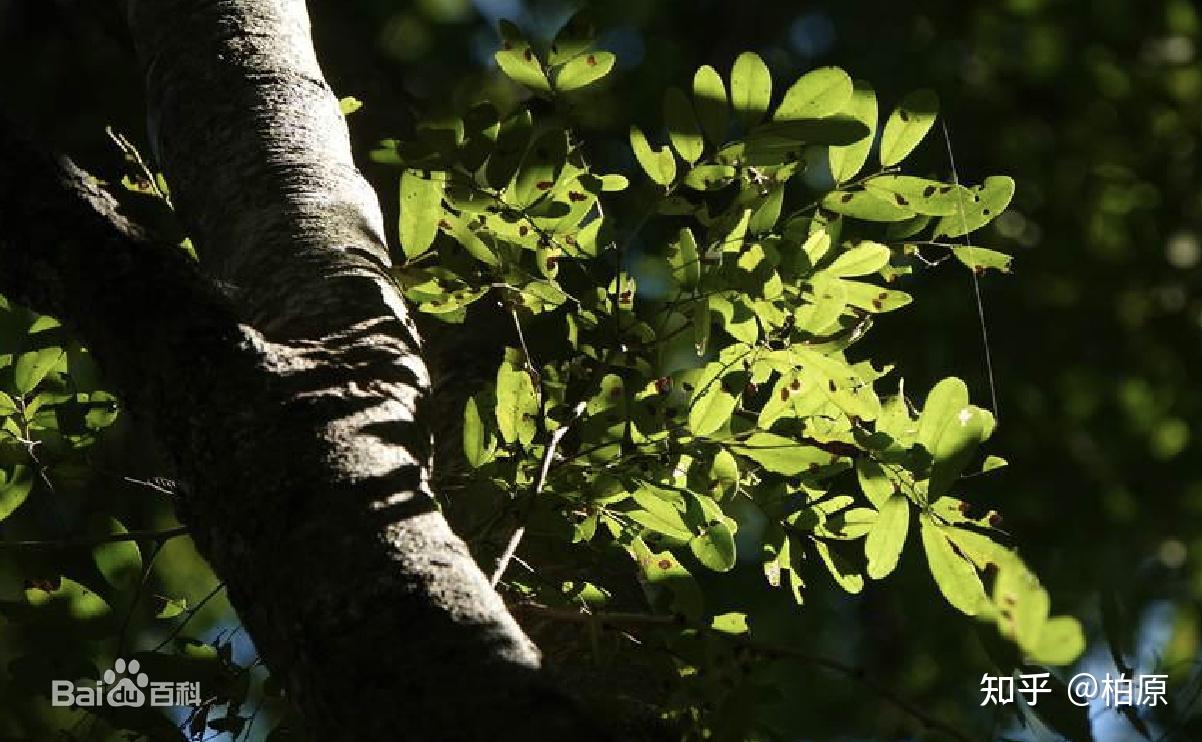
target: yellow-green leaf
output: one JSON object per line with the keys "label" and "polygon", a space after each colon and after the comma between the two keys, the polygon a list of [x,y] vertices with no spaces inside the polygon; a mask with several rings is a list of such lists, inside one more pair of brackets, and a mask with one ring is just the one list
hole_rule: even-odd
{"label": "yellow-green leaf", "polygon": [[774,120],[778,121],[819,118],[836,114],[844,108],[851,97],[853,89],[853,82],[846,72],[836,67],[824,67],[812,71],[799,78],[786,93],[774,116]]}
{"label": "yellow-green leaf", "polygon": [[560,68],[555,77],[555,87],[562,92],[571,92],[585,87],[594,83],[602,78],[612,70],[616,61],[615,55],[609,52],[601,51],[578,54]]}
{"label": "yellow-green leaf", "polygon": [[927,134],[935,121],[939,106],[938,99],[934,92],[927,90],[918,90],[907,95],[889,117],[883,129],[880,147],[880,159],[882,167],[890,167],[899,163],[908,156]]}
{"label": "yellow-green leaf", "polygon": [[952,606],[969,616],[975,616],[983,610],[988,602],[982,583],[973,564],[957,553],[939,526],[930,516],[923,514],[920,519],[922,540],[929,568],[940,591]]}
{"label": "yellow-green leaf", "polygon": [[904,495],[894,494],[885,501],[865,541],[865,553],[867,560],[867,575],[873,579],[882,579],[894,570],[900,557],[909,528],[910,516],[910,502]]}
{"label": "yellow-green leaf", "polygon": [[735,61],[731,75],[730,96],[734,109],[745,127],[749,127],[759,122],[768,110],[772,89],[771,75],[767,66],[759,55],[752,52],[743,52]]}
{"label": "yellow-green leaf", "polygon": [[424,175],[408,170],[402,175],[400,193],[400,234],[402,250],[407,257],[411,259],[420,256],[430,249],[437,233],[442,212],[441,205],[444,184],[440,173]]}
{"label": "yellow-green leaf", "polygon": [[704,146],[702,133],[691,104],[684,92],[672,86],[666,92],[663,101],[663,115],[672,145],[683,159],[690,164],[695,163],[701,156]]}
{"label": "yellow-green leaf", "polygon": [[828,151],[828,158],[832,176],[837,183],[843,183],[855,177],[863,167],[870,152],[878,120],[878,108],[874,89],[866,82],[857,79],[854,83],[853,93],[845,109],[846,114],[864,124],[868,129],[868,135],[854,143],[843,146],[831,146]]}
{"label": "yellow-green leaf", "polygon": [[642,131],[637,127],[630,127],[630,142],[636,158],[644,170],[652,180],[662,186],[666,187],[670,185],[676,176],[676,161],[674,156],[668,148],[652,148]]}
{"label": "yellow-green leaf", "polygon": [[707,65],[698,69],[693,82],[693,97],[698,118],[705,135],[716,147],[725,142],[728,129],[728,105],[726,89],[721,76],[713,67]]}

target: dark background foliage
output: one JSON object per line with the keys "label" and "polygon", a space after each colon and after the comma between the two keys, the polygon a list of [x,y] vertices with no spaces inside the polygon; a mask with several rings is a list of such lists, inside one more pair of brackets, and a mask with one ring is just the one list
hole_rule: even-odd
{"label": "dark background foliage", "polygon": [[[981,284],[1001,425],[990,446],[1012,466],[968,490],[985,507],[997,508],[1054,597],[1056,609],[1085,620],[1092,641],[1080,669],[1114,671],[1098,604],[1109,591],[1122,609],[1109,628],[1139,669],[1169,668],[1174,694],[1152,729],[1173,739],[1199,739],[1202,720],[1190,707],[1197,691],[1202,589],[1202,477],[1197,370],[1202,312],[1202,64],[1202,15],[1191,1],[1078,0],[781,2],[769,0],[609,0],[594,3],[606,48],[618,54],[618,72],[587,115],[588,135],[613,162],[629,159],[624,136],[630,122],[657,127],[660,95],[668,85],[686,85],[701,63],[726,71],[740,50],[756,50],[781,80],[829,63],[872,81],[885,108],[917,86],[937,89],[959,172],[966,181],[1001,172],[1019,181],[1014,205],[981,242],[1016,254],[1014,275],[990,275]],[[311,4],[317,45],[337,93],[357,96],[368,104],[351,123],[359,155],[393,217],[396,173],[368,163],[365,152],[381,137],[405,135],[418,117],[451,112],[485,96],[502,107],[519,93],[494,70],[495,19],[511,17],[536,37],[550,35],[579,3],[556,0],[320,0]],[[71,153],[103,178],[119,178],[121,154],[103,134],[106,125],[145,141],[138,75],[117,11],[105,3],[61,0],[0,0],[0,102],[50,144]],[[837,593],[807,606],[799,625],[816,649],[866,665],[873,678],[948,720],[985,735],[993,719],[979,704],[978,679],[992,668],[968,621],[933,596],[922,561],[909,553],[897,577],[854,598]],[[967,379],[977,402],[990,399],[976,295],[965,271],[931,271],[914,306],[882,320],[873,334],[874,355],[894,359],[917,389],[951,374]],[[807,739],[899,738],[910,722],[851,682],[803,668],[783,705]],[[175,559],[155,577],[198,600],[213,581],[175,545]],[[950,169],[943,136],[932,136],[920,151],[919,168],[945,178]],[[1131,726],[1112,712],[1095,709],[1093,725],[1099,740],[1135,739]],[[110,489],[106,496],[130,499],[127,509],[149,524],[165,504],[149,504],[133,488]],[[1041,738],[1007,720],[1000,726],[1018,739]],[[220,603],[199,619],[224,627]]]}

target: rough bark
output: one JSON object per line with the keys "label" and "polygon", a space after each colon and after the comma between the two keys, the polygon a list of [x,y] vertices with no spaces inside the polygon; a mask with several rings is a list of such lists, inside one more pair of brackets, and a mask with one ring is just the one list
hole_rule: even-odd
{"label": "rough bark", "polygon": [[133,411],[149,420],[176,462],[185,486],[179,510],[268,664],[319,740],[588,740],[601,736],[543,677],[540,657],[438,511],[429,484],[429,431],[421,416],[430,386],[415,328],[388,273],[389,259],[377,198],[353,165],[345,123],[316,62],[303,0],[130,0],[129,23],[145,69],[151,137],[181,218],[201,257],[199,267],[172,248],[154,244],[115,214],[113,204],[76,167],[38,155],[11,133],[0,133],[0,290],[65,320],[89,344]]}

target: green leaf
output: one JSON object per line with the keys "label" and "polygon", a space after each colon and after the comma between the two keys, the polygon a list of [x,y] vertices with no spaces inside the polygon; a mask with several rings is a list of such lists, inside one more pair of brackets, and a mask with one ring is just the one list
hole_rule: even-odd
{"label": "green leaf", "polygon": [[870,190],[860,190],[856,191],[834,191],[826,195],[822,201],[822,207],[833,212],[868,221],[885,222],[897,222],[912,218],[914,212]]}
{"label": "green leaf", "polygon": [[690,407],[688,417],[688,427],[693,434],[699,436],[707,436],[717,431],[729,422],[737,403],[737,397],[725,391],[720,380],[707,385],[705,389],[695,398]]}
{"label": "green leaf", "polygon": [[801,159],[806,145],[847,145],[858,141],[867,136],[868,131],[863,123],[847,117],[834,116],[829,118],[810,120],[795,120],[771,122],[758,125],[747,135],[744,156],[747,165],[776,166]]}
{"label": "green leaf", "polygon": [[709,297],[709,304],[710,310],[718,314],[722,321],[722,325],[726,332],[737,340],[750,344],[757,343],[759,336],[759,331],[754,312],[736,291],[728,294],[716,294]]}
{"label": "green leaf", "polygon": [[704,600],[701,591],[694,578],[669,551],[652,552],[642,540],[636,537],[631,543],[628,549],[637,562],[644,581],[649,588],[666,590],[668,594],[668,602],[672,610],[694,622],[701,618]]}
{"label": "green leaf", "polygon": [[735,566],[736,560],[736,548],[733,535],[729,527],[721,521],[716,521],[706,526],[701,534],[692,538],[689,542],[689,546],[693,554],[703,565],[716,572],[727,572]]}
{"label": "green leaf", "polygon": [[708,471],[709,479],[711,483],[711,489],[717,499],[731,495],[737,490],[740,480],[740,474],[737,460],[731,452],[722,447],[712,461]]}
{"label": "green leaf", "polygon": [[674,281],[682,290],[690,291],[696,287],[700,279],[701,271],[700,257],[696,240],[691,230],[687,227],[682,227],[677,239],[669,248],[670,252],[669,261],[672,268]]}
{"label": "green leaf", "polygon": [[555,87],[562,92],[570,92],[578,90],[594,83],[606,76],[614,67],[616,60],[615,55],[609,52],[597,51],[578,55],[562,66],[558,71],[555,77]]}
{"label": "green leaf", "polygon": [[559,30],[554,38],[550,52],[549,61],[550,65],[561,65],[579,56],[593,47],[596,37],[596,24],[591,11],[586,8],[574,14],[563,27]]}
{"label": "green leaf", "polygon": [[956,259],[975,272],[981,273],[988,269],[994,269],[1004,273],[1010,273],[1013,257],[997,251],[984,248],[968,246],[958,246],[951,248]]}
{"label": "green leaf", "polygon": [[352,96],[340,98],[339,103],[340,110],[344,117],[352,114],[359,110],[363,107],[363,102]]}
{"label": "green leaf", "polygon": [[883,289],[876,285],[855,281],[840,279],[839,281],[843,289],[848,304],[871,313],[880,313],[893,311],[911,303],[913,297],[901,291]]}
{"label": "green leaf", "polygon": [[649,486],[643,486],[632,492],[632,498],[642,510],[633,510],[625,514],[632,520],[646,528],[668,537],[681,544],[690,541],[694,534],[680,511],[670,502],[657,494],[665,490]]}
{"label": "green leaf", "polygon": [[841,254],[823,271],[828,274],[835,277],[860,276],[876,273],[888,264],[891,254],[889,247],[871,241],[864,241]]}
{"label": "green leaf", "polygon": [[552,89],[550,84],[539,60],[530,47],[524,43],[515,48],[499,50],[495,55],[495,60],[502,71],[510,78],[516,82],[534,91],[541,92],[548,92]]}
{"label": "green leaf", "polygon": [[10,395],[0,390],[0,417],[10,416],[17,412],[17,408],[16,404]]}
{"label": "green leaf", "polygon": [[922,514],[920,518],[922,540],[929,568],[940,591],[952,606],[969,616],[975,616],[987,607],[988,600],[979,577],[972,563],[962,557],[956,552],[938,524],[928,515]]}
{"label": "green leaf", "polygon": [[32,470],[23,466],[15,466],[6,480],[0,471],[0,522],[5,519],[24,503],[32,488],[34,481],[34,476]]}
{"label": "green leaf", "polygon": [[563,130],[551,129],[539,136],[530,146],[506,194],[506,201],[517,208],[527,208],[547,195],[554,186],[567,155],[567,135]]}
{"label": "green leaf", "polygon": [[953,215],[942,218],[935,227],[934,234],[937,239],[941,237],[956,237],[970,233],[983,226],[1001,214],[1009,204],[1015,192],[1015,181],[1007,176],[992,176],[985,179],[983,185],[968,189],[963,198],[963,211],[958,209]]}
{"label": "green leaf", "polygon": [[409,259],[416,258],[430,249],[437,234],[439,222],[442,213],[441,204],[444,184],[440,174],[424,177],[412,171],[406,170],[401,178],[400,199],[400,235],[402,250]]}
{"label": "green leaf", "polygon": [[850,594],[857,594],[863,589],[864,581],[863,574],[841,553],[821,539],[814,539],[812,542],[824,564],[838,585]]}
{"label": "green leaf", "polygon": [[687,187],[701,191],[721,189],[728,185],[737,175],[737,170],[734,166],[722,165],[702,165],[690,169],[683,181]]}
{"label": "green leaf", "polygon": [[676,161],[671,151],[666,148],[653,149],[640,129],[632,126],[630,130],[630,139],[631,145],[637,159],[644,170],[653,181],[664,187],[669,186],[676,177]]}
{"label": "green leaf", "polygon": [[928,495],[935,497],[944,493],[953,485],[965,468],[979,445],[989,434],[994,424],[993,416],[989,412],[970,404],[957,412],[955,417],[945,421],[931,451],[933,461]]}
{"label": "green leaf", "polygon": [[698,69],[693,81],[693,94],[697,117],[706,136],[715,146],[719,146],[725,142],[728,129],[728,105],[726,89],[721,76],[713,67],[707,65]]}
{"label": "green leaf", "polygon": [[759,55],[752,52],[743,52],[735,61],[731,75],[730,95],[733,106],[744,127],[749,127],[759,122],[768,110],[772,89],[771,75],[767,66]]}
{"label": "green leaf", "polygon": [[52,372],[56,369],[65,356],[64,350],[56,345],[23,353],[17,357],[14,366],[15,387],[18,394],[23,396],[28,394]]}
{"label": "green leaf", "polygon": [[774,120],[779,121],[819,118],[836,114],[846,106],[853,92],[853,82],[846,72],[836,67],[824,67],[812,71],[804,75],[793,84],[786,93],[774,116]]}
{"label": "green leaf", "polygon": [[818,470],[822,467],[832,464],[837,457],[817,447],[802,444],[792,439],[772,433],[761,432],[752,434],[742,441],[730,444],[731,450],[756,462],[769,471],[790,476]]}
{"label": "green leaf", "polygon": [[186,611],[188,607],[188,603],[187,599],[183,597],[176,599],[163,597],[163,605],[156,614],[156,619],[169,619],[177,617]]}
{"label": "green leaf", "polygon": [[878,108],[874,89],[866,82],[858,80],[854,82],[853,94],[844,112],[852,118],[863,123],[868,130],[868,134],[857,142],[843,146],[832,146],[828,152],[828,157],[831,173],[836,183],[843,183],[855,177],[863,167],[870,152],[878,120]]}
{"label": "green leaf", "polygon": [[474,258],[488,265],[497,266],[501,264],[496,254],[471,227],[467,220],[461,216],[443,210],[439,226],[449,234]]}
{"label": "green leaf", "polygon": [[917,442],[933,457],[929,493],[933,497],[943,494],[961,474],[978,446],[990,435],[994,426],[993,416],[987,411],[969,404],[967,387],[959,378],[951,377],[941,381],[929,393],[918,423]]}
{"label": "green leaf", "polygon": [[755,235],[762,235],[771,231],[779,220],[783,204],[784,186],[775,186],[770,189],[760,205],[756,208],[749,222],[749,232]]}
{"label": "green leaf", "polygon": [[970,403],[967,385],[957,377],[948,377],[937,383],[928,394],[919,418],[916,441],[929,452],[933,451],[944,427],[955,420],[956,415]]}
{"label": "green leaf", "polygon": [[1073,663],[1084,651],[1086,644],[1081,624],[1074,618],[1069,616],[1059,616],[1050,619],[1042,626],[1038,638],[1027,650],[1031,661],[1046,665],[1063,666]]}
{"label": "green leaf", "polygon": [[[142,569],[142,557],[136,541],[116,541],[94,546],[91,553],[99,570],[111,586],[120,589],[131,589],[140,581]],[[123,534],[127,532],[124,526],[114,518],[107,518],[93,524],[91,532],[98,536],[113,534]]]}
{"label": "green leaf", "polygon": [[747,617],[746,613],[734,612],[729,612],[714,617],[711,623],[711,628],[716,631],[734,635],[744,634],[748,632]]}
{"label": "green leaf", "polygon": [[868,533],[865,543],[865,553],[867,560],[867,575],[873,579],[882,579],[894,570],[898,562],[909,529],[910,515],[910,502],[904,495],[894,494],[885,501],[874,524]]}
{"label": "green leaf", "polygon": [[833,279],[823,271],[810,279],[811,290],[806,297],[806,303],[798,307],[794,313],[795,326],[799,329],[813,335],[820,335],[838,319],[847,305],[846,291],[843,287],[843,282]]}
{"label": "green leaf", "polygon": [[932,216],[946,216],[958,213],[961,204],[973,198],[969,189],[925,178],[903,175],[878,175],[864,182],[866,188],[919,215]]}
{"label": "green leaf", "polygon": [[929,132],[936,118],[939,106],[938,99],[934,92],[927,90],[918,90],[907,95],[892,113],[884,126],[880,147],[880,159],[882,167],[890,167],[899,163],[908,156]]}
{"label": "green leaf", "polygon": [[496,385],[497,404],[496,413],[498,428],[504,440],[510,443],[519,442],[524,445],[529,445],[537,431],[537,417],[540,411],[538,396],[531,376],[525,366],[524,357],[520,350],[508,348],[505,359],[498,370]]}
{"label": "green leaf", "polygon": [[989,455],[986,458],[982,466],[981,472],[987,472],[1007,466],[1008,462],[1004,458],[994,455]]}
{"label": "green leaf", "polygon": [[[857,477],[863,492],[870,502],[879,510],[895,495],[896,488],[893,482],[886,474],[885,470],[880,463],[868,458],[859,458],[856,463]],[[880,426],[878,421],[878,430]]]}
{"label": "green leaf", "polygon": [[490,432],[487,436],[487,443],[485,429],[475,397],[469,397],[465,406],[463,433],[463,442],[465,455],[469,463],[474,468],[478,468],[494,459],[496,442]]}
{"label": "green leaf", "polygon": [[672,145],[683,159],[690,164],[695,163],[700,158],[704,148],[704,142],[701,130],[688,97],[680,89],[673,87],[666,91],[663,101],[663,115]]}

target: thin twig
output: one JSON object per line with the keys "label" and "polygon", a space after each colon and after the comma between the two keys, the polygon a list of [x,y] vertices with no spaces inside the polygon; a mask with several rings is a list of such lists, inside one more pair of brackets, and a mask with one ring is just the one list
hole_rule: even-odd
{"label": "thin twig", "polygon": [[[534,486],[532,499],[541,494],[546,482],[553,458],[560,442],[569,430],[571,425],[586,409],[587,401],[582,401],[574,408],[572,418],[553,432],[545,450],[538,477]],[[519,524],[510,538],[490,580],[490,584],[495,588],[499,583],[509,563],[513,558],[526,530],[525,522]]]}
{"label": "thin twig", "polygon": [[205,605],[227,586],[224,581],[221,581],[203,598],[194,606],[187,611],[183,619],[172,628],[168,635],[155,647],[154,652],[158,652],[180,633]]}

